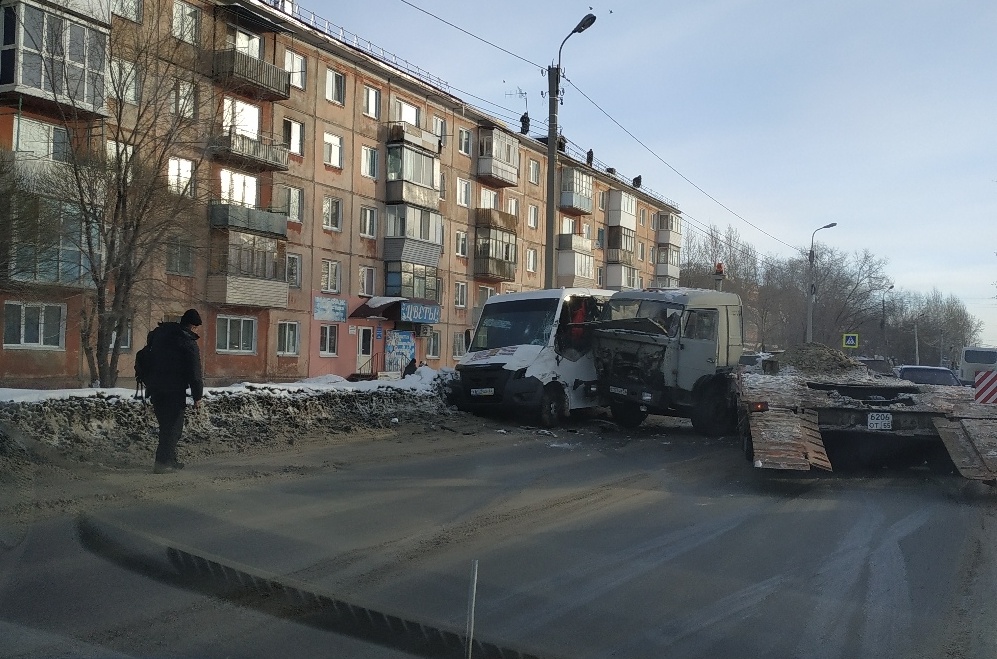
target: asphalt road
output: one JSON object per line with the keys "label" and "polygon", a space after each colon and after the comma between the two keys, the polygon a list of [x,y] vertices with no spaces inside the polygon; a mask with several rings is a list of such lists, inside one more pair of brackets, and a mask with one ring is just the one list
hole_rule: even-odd
{"label": "asphalt road", "polygon": [[79,518],[62,516],[32,525],[22,542],[0,554],[0,656],[282,656],[403,657],[403,645],[375,624],[323,624],[317,613],[211,588],[172,573],[156,546],[178,547],[228,570],[224,579],[277,583],[364,610],[413,624],[464,633],[472,562],[478,560],[474,636],[498,647],[542,657],[997,657],[996,495],[985,486],[920,470],[788,475],[751,469],[733,441],[701,439],[679,423],[653,421],[636,432],[624,432],[606,423],[590,422],[548,435],[494,421],[467,435],[442,429],[334,447],[312,446],[292,453],[220,459],[188,467],[214,485],[92,510],[86,521],[117,548],[81,542]]}

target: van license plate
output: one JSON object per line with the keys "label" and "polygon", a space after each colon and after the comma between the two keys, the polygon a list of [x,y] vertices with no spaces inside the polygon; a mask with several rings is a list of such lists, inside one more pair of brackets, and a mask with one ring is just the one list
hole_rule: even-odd
{"label": "van license plate", "polygon": [[873,412],[868,414],[868,419],[867,428],[870,430],[892,430],[892,413]]}
{"label": "van license plate", "polygon": [[473,388],[470,392],[472,396],[491,396],[495,394],[494,388]]}

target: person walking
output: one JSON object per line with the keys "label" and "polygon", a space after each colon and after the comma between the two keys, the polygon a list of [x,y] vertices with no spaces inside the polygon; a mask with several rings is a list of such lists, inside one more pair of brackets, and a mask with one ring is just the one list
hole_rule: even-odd
{"label": "person walking", "polygon": [[177,460],[177,445],[182,434],[188,387],[193,401],[194,408],[198,410],[203,394],[203,379],[200,353],[197,341],[200,337],[191,329],[203,324],[197,309],[188,309],[183,315],[179,323],[171,322],[161,323],[149,333],[148,340],[153,355],[150,371],[146,385],[159,426],[159,440],[155,458],[154,473],[169,473],[183,468],[184,464]]}

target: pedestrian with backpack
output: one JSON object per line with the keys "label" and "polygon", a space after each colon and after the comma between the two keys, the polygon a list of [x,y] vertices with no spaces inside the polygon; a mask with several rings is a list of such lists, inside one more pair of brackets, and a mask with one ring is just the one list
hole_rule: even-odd
{"label": "pedestrian with backpack", "polygon": [[193,401],[194,408],[198,410],[203,394],[203,381],[200,352],[197,343],[199,336],[191,329],[203,324],[197,310],[189,308],[183,315],[179,323],[171,322],[160,323],[148,336],[148,343],[141,376],[151,401],[159,426],[159,441],[155,458],[154,473],[169,473],[183,468],[184,464],[177,460],[177,445],[182,434],[188,387]]}

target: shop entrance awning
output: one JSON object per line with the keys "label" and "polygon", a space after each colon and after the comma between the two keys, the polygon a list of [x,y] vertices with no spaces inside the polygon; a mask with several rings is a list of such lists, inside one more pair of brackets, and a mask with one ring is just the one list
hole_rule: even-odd
{"label": "shop entrance awning", "polygon": [[441,310],[440,305],[434,301],[415,298],[376,296],[368,299],[350,314],[350,318],[361,318],[378,319],[425,324],[434,324],[440,322]]}

